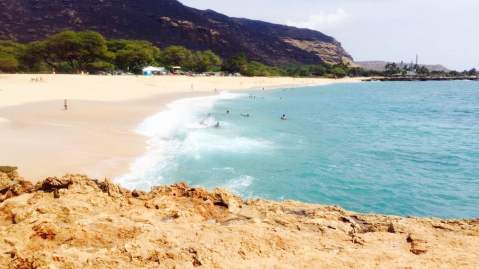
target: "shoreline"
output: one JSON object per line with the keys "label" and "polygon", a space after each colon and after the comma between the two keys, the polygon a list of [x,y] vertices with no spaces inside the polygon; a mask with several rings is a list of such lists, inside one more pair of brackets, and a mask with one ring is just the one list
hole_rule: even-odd
{"label": "shoreline", "polygon": [[[135,132],[136,127],[147,118],[163,111],[168,104],[179,99],[214,95],[221,91],[239,92],[288,87],[302,87],[340,83],[360,82],[362,78],[329,79],[263,78],[231,77],[190,77],[172,76],[148,78],[136,76],[96,76],[74,75],[0,75],[0,146],[7,154],[0,156],[0,164],[20,166],[22,175],[31,180],[38,181],[48,176],[61,176],[70,172],[86,174],[99,178],[116,178],[127,173],[135,160],[145,154],[147,147],[147,138]],[[68,99],[70,109],[63,112],[63,96]],[[31,77],[42,77],[43,82],[30,82]]]}

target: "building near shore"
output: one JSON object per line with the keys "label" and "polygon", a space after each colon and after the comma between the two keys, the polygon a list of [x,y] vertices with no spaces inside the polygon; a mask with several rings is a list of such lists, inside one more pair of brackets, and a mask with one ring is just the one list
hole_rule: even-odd
{"label": "building near shore", "polygon": [[168,74],[166,68],[162,67],[157,67],[149,66],[142,69],[142,74],[145,76],[162,75]]}

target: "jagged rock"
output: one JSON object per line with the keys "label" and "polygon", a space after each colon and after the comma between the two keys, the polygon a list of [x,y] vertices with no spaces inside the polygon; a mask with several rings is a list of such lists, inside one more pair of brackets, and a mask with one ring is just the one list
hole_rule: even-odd
{"label": "jagged rock", "polygon": [[19,168],[12,166],[0,166],[0,173],[4,173],[8,175],[10,179],[16,179],[14,178],[18,177],[17,170]]}
{"label": "jagged rock", "polygon": [[15,184],[16,180],[20,180],[19,175],[18,177],[17,167],[11,166],[0,166],[0,192],[4,191],[6,189],[10,188],[11,185]]}
{"label": "jagged rock", "polygon": [[12,182],[12,181],[6,173],[4,173],[0,172],[0,192],[4,191],[5,189],[9,188]]}
{"label": "jagged rock", "polygon": [[66,177],[62,178],[53,177],[49,177],[43,181],[39,189],[40,190],[47,192],[54,192],[55,190],[64,189],[68,189],[71,184],[72,184],[72,180]]}
{"label": "jagged rock", "polygon": [[0,166],[0,202],[5,200],[19,195],[28,192],[32,191],[33,187],[32,183],[28,181],[25,181],[18,176],[16,167],[6,166]]}
{"label": "jagged rock", "polygon": [[138,198],[144,196],[146,193],[143,191],[135,190],[131,193],[134,198]]}
{"label": "jagged rock", "polygon": [[103,180],[105,181],[97,182],[98,187],[103,191],[103,192],[108,193],[109,196],[116,197],[120,197],[124,194],[129,192],[124,189],[123,189],[117,185],[112,182],[111,180],[107,179]]}
{"label": "jagged rock", "polygon": [[[130,192],[107,180],[103,181],[93,180],[81,175],[68,175],[62,178],[47,178],[28,194],[22,194],[0,204],[0,268],[195,268],[396,268],[476,268],[479,255],[475,250],[479,248],[479,220],[448,221],[433,219],[407,218],[352,213],[336,207],[306,204],[292,201],[276,202],[257,199],[244,201],[240,198],[220,189],[211,191],[182,184],[156,187],[151,192]],[[53,199],[48,190],[61,195],[61,199]]]}

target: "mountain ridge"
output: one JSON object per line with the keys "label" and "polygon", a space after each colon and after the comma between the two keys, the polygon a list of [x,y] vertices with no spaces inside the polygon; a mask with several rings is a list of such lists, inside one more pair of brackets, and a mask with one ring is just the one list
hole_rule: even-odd
{"label": "mountain ridge", "polygon": [[251,59],[274,65],[282,65],[291,63],[308,64],[330,63],[335,64],[352,62],[352,58],[334,38],[317,31],[299,28],[242,18],[232,18],[212,10],[200,10],[188,7],[175,0],[126,0],[122,1],[112,0],[91,0],[77,1],[55,0],[0,0],[0,39],[11,39],[23,42],[34,41],[63,30],[92,30],[97,31],[109,38],[138,39],[148,40],[161,47],[172,45],[182,45],[193,50],[203,50],[210,49],[222,56],[228,58],[244,52]]}

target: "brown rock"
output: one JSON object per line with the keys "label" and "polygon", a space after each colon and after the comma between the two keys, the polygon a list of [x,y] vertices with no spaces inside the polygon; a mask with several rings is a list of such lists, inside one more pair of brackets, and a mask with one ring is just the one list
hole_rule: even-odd
{"label": "brown rock", "polygon": [[45,240],[54,240],[57,233],[56,231],[57,229],[54,224],[44,222],[36,225],[32,228],[36,235]]}
{"label": "brown rock", "polygon": [[25,181],[18,177],[18,175],[11,173],[16,173],[16,170],[9,170],[4,167],[3,171],[10,171],[10,175],[6,174],[7,173],[0,172],[0,202],[5,200],[33,190],[33,185],[30,181]]}
{"label": "brown rock", "polygon": [[72,184],[72,180],[68,178],[60,178],[62,179],[55,177],[48,177],[48,178],[44,180],[41,184],[40,190],[47,192],[52,192],[59,189],[68,189],[71,184]]}
{"label": "brown rock", "polygon": [[127,191],[122,189],[122,188],[112,182],[111,180],[105,179],[106,180],[97,183],[98,186],[103,192],[108,193],[109,196],[114,197],[120,197],[123,195],[121,194],[127,193]]}
{"label": "brown rock", "polygon": [[6,173],[4,173],[0,172],[0,192],[2,192],[10,187],[12,183],[12,181]]}
{"label": "brown rock", "polygon": [[13,166],[0,166],[0,172],[8,174],[8,175],[13,174],[17,171],[18,168]]}
{"label": "brown rock", "polygon": [[[132,193],[108,181],[99,182],[80,175],[69,175],[60,179],[52,178],[41,183],[29,194],[24,194],[0,203],[0,257],[0,268],[193,268],[379,268],[476,268],[479,254],[475,249],[479,249],[479,220],[444,221],[435,219],[407,218],[352,213],[335,207],[306,204],[292,201],[276,202],[257,199],[246,201],[220,189],[211,191],[182,184],[156,187],[150,192],[135,192],[135,199]],[[52,193],[47,193],[44,189],[60,194],[62,199],[52,199]],[[18,187],[9,189],[5,194],[13,196]]]}
{"label": "brown rock", "polygon": [[56,199],[60,198],[60,193],[58,189],[55,189],[53,192],[55,200]]}
{"label": "brown rock", "polygon": [[407,238],[407,242],[410,243],[411,247],[410,250],[413,254],[418,255],[419,255],[423,254],[427,252],[427,241],[418,237],[416,234],[410,233]]}

